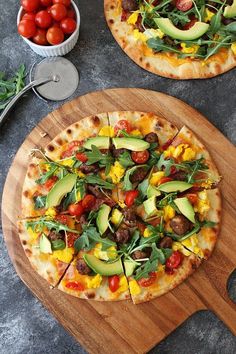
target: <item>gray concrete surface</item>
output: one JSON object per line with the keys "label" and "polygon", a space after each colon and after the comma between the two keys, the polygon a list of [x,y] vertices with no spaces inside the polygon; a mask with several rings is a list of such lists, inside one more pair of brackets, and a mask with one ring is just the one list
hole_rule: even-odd
{"label": "gray concrete surface", "polygon": [[[235,70],[213,79],[201,81],[175,81],[155,76],[143,70],[134,64],[121,50],[113,39],[106,26],[103,14],[103,1],[81,0],[77,2],[81,12],[82,22],[80,39],[74,50],[66,57],[74,63],[80,72],[81,82],[73,97],[92,91],[113,87],[139,87],[152,89],[170,94],[183,100],[191,105],[207,116],[210,121],[235,144],[236,140]],[[83,349],[44,308],[25,286],[17,276],[8,256],[6,248],[0,233],[0,271],[0,354],[38,354],[86,353]],[[208,354],[212,353],[229,354],[236,353],[236,341],[233,335],[215,315],[209,312],[201,312],[193,316],[154,349],[151,353],[166,354]],[[49,112],[58,107],[61,103],[50,102],[46,103],[31,94],[24,98],[14,110],[0,133],[0,195],[2,190],[8,169],[17,150],[27,135],[38,122]],[[21,63],[25,63],[28,69],[34,61],[40,61],[40,57],[33,53],[16,32],[16,17],[19,1],[12,0],[6,1],[0,0],[0,69],[10,73],[14,71]],[[236,282],[234,277],[231,282],[231,292],[235,297]]]}

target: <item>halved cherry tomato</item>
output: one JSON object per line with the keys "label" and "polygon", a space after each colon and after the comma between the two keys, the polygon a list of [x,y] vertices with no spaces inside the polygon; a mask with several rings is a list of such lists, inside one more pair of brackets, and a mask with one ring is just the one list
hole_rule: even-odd
{"label": "halved cherry tomato", "polygon": [[176,3],[176,8],[183,12],[188,11],[193,5],[193,4],[192,0],[177,0]]}
{"label": "halved cherry tomato", "polygon": [[21,20],[28,20],[35,21],[35,18],[36,14],[34,13],[32,13],[28,12],[30,13],[25,13],[22,18]]}
{"label": "halved cherry tomato", "polygon": [[64,34],[62,30],[60,28],[54,27],[52,27],[48,29],[46,37],[48,42],[52,45],[57,45],[63,42],[64,38]]}
{"label": "halved cherry tomato", "polygon": [[139,164],[143,164],[147,162],[149,158],[150,154],[148,150],[143,150],[145,151],[138,151],[140,152],[133,151],[131,154],[132,159],[135,163]]}
{"label": "halved cherry tomato", "polygon": [[[130,133],[132,131],[132,127],[130,122],[126,120],[119,120],[116,124],[114,128],[115,132],[116,135],[120,130],[123,130],[127,132],[128,133]],[[122,136],[121,134],[120,136]]]}
{"label": "halved cherry tomato", "polygon": [[39,45],[47,45],[48,43],[46,37],[46,33],[47,33],[45,29],[37,28],[37,29],[36,33],[32,39],[34,43],[35,43]]}
{"label": "halved cherry tomato", "polygon": [[108,278],[109,288],[112,292],[113,292],[117,291],[119,287],[119,280],[120,280],[118,275],[115,275]]}
{"label": "halved cherry tomato", "polygon": [[191,204],[195,204],[197,202],[198,198],[197,194],[195,193],[187,193],[186,196]]}
{"label": "halved cherry tomato", "polygon": [[150,272],[149,274],[149,278],[143,278],[139,280],[138,279],[138,284],[143,287],[148,287],[154,283],[156,279],[156,273],[154,272]]}
{"label": "halved cherry tomato", "polygon": [[125,200],[125,204],[129,207],[131,207],[134,203],[135,200],[139,194],[139,191],[137,190],[130,190],[132,191],[127,191],[126,193]]}
{"label": "halved cherry tomato", "polygon": [[30,38],[34,36],[37,30],[35,22],[31,20],[22,20],[18,25],[18,33],[22,36],[26,38]]}
{"label": "halved cherry tomato", "polygon": [[83,214],[84,210],[82,206],[82,205],[81,201],[80,203],[74,204],[70,204],[68,208],[68,211],[70,215],[75,216],[81,216]]}
{"label": "halved cherry tomato", "polygon": [[44,29],[49,28],[52,22],[52,18],[50,14],[45,10],[42,10],[38,12],[35,17],[35,22],[37,26]]}
{"label": "halved cherry tomato", "polygon": [[148,223],[153,226],[155,227],[160,224],[161,218],[159,217],[157,217],[151,220],[148,220]]}
{"label": "halved cherry tomato", "polygon": [[40,0],[21,0],[21,5],[24,9],[25,11],[30,12],[36,11],[39,8],[40,4]]}
{"label": "halved cherry tomato", "polygon": [[70,157],[77,149],[77,148],[80,144],[81,143],[77,140],[73,140],[75,141],[71,141],[68,145],[67,149],[63,152],[62,151],[61,158],[63,158]]}
{"label": "halved cherry tomato", "polygon": [[181,264],[183,260],[183,254],[178,251],[174,251],[170,257],[166,260],[166,265],[165,263],[166,268],[170,270],[178,268]]}
{"label": "halved cherry tomato", "polygon": [[83,198],[82,202],[82,206],[85,212],[86,211],[90,211],[93,207],[95,203],[96,199],[95,196],[91,195],[92,194],[88,194]]}
{"label": "halved cherry tomato", "polygon": [[67,7],[70,6],[71,2],[71,0],[53,0],[53,4],[62,4]]}
{"label": "halved cherry tomato", "polygon": [[67,241],[67,245],[68,247],[72,247],[74,246],[74,242],[76,241],[79,236],[77,233],[69,232],[66,233]]}
{"label": "halved cherry tomato", "polygon": [[52,5],[52,0],[40,0],[40,4],[45,7],[49,7],[48,6]]}
{"label": "halved cherry tomato", "polygon": [[88,159],[85,153],[81,152],[77,152],[79,153],[76,153],[76,159],[77,159],[82,162],[84,163],[88,161]]}
{"label": "halved cherry tomato", "polygon": [[60,21],[67,16],[67,11],[66,7],[62,4],[56,4],[52,6],[51,5],[50,12],[51,16],[57,21]]}
{"label": "halved cherry tomato", "polygon": [[174,180],[170,177],[161,177],[161,179],[160,179],[158,184],[160,184],[158,185]]}
{"label": "halved cherry tomato", "polygon": [[187,23],[183,26],[184,31],[185,30],[187,30],[194,26],[194,25],[197,21],[197,18],[195,17],[189,20],[191,21]]}
{"label": "halved cherry tomato", "polygon": [[85,290],[85,286],[81,283],[77,281],[72,281],[74,282],[69,282],[65,284],[66,288],[74,290],[82,291]]}
{"label": "halved cherry tomato", "polygon": [[165,144],[164,143],[162,147],[161,147],[163,151],[165,150],[172,144],[173,140],[174,139],[170,139],[168,140],[167,140]]}
{"label": "halved cherry tomato", "polygon": [[146,225],[144,223],[137,221],[137,226],[141,234],[143,235],[144,232],[146,228]]}
{"label": "halved cherry tomato", "polygon": [[67,17],[65,18],[61,21],[60,26],[62,30],[65,34],[70,34],[74,32],[76,28],[76,21],[72,18]]}
{"label": "halved cherry tomato", "polygon": [[55,220],[61,223],[62,224],[67,225],[67,227],[70,221],[70,217],[68,215],[60,214],[56,216],[55,215]]}
{"label": "halved cherry tomato", "polygon": [[58,178],[57,176],[54,176],[50,177],[44,184],[44,186],[49,192],[57,181],[58,179]]}

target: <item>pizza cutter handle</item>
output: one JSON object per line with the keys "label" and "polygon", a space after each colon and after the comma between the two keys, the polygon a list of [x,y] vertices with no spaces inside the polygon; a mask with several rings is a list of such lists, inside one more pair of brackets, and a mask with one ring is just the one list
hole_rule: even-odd
{"label": "pizza cutter handle", "polygon": [[51,81],[55,81],[54,82],[58,81],[57,77],[55,76],[51,77],[42,78],[38,79],[31,82],[22,89],[10,102],[3,111],[1,115],[0,116],[0,127],[3,123],[8,113],[19,99],[20,99],[20,97],[24,95],[26,92],[34,87],[47,83]]}

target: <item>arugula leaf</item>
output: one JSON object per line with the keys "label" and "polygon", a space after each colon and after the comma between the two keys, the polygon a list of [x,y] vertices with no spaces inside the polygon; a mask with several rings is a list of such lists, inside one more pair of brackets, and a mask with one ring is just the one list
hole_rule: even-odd
{"label": "arugula leaf", "polygon": [[111,189],[111,191],[114,187],[114,184],[106,181],[101,178],[101,177],[93,175],[90,175],[86,176],[84,180],[88,183],[91,184],[95,184],[102,188],[107,189]]}
{"label": "arugula leaf", "polygon": [[161,51],[166,52],[173,52],[178,54],[182,54],[183,53],[179,50],[167,44],[161,39],[157,37],[158,38],[152,38],[148,39],[146,43],[147,43],[148,47],[152,49],[157,52]]}
{"label": "arugula leaf", "polygon": [[138,191],[140,192],[140,196],[143,200],[146,197],[147,193],[147,189],[149,185],[149,178],[145,179],[138,185]]}
{"label": "arugula leaf", "polygon": [[138,268],[136,269],[136,273],[134,277],[136,281],[142,278],[147,278],[149,277],[149,273],[157,270],[158,262],[158,261],[161,257],[162,261],[164,256],[163,253],[161,256],[161,250],[157,249],[156,245],[153,242],[152,247],[152,252],[150,257],[149,260]]}
{"label": "arugula leaf", "polygon": [[202,227],[213,227],[217,224],[216,223],[211,221],[206,220],[202,222],[197,221],[195,224],[193,229],[185,234],[181,236],[178,235],[173,233],[166,233],[166,235],[170,236],[172,238],[177,241],[181,241],[180,242],[190,237],[194,234],[199,232]]}
{"label": "arugula leaf", "polygon": [[116,246],[116,243],[107,238],[101,238],[100,234],[97,231],[96,227],[92,226],[90,226],[85,228],[85,229],[79,238],[75,241],[74,246],[74,247],[78,252],[82,249],[86,250],[90,250],[94,247],[96,243],[101,243],[102,245],[102,250],[106,250],[108,248],[112,246]]}
{"label": "arugula leaf", "polygon": [[121,136],[129,138],[138,139],[143,139],[143,137],[140,133],[140,135],[132,135],[128,133],[124,130],[119,130],[117,134],[117,136]]}
{"label": "arugula leaf", "polygon": [[98,165],[104,166],[106,167],[106,171],[105,173],[106,175],[109,173],[111,166],[114,161],[114,159],[111,155],[110,153],[104,154],[102,154],[100,150],[94,145],[91,146],[92,150],[88,152],[85,152],[86,156],[87,156],[88,160],[85,164],[89,165],[93,164],[97,162],[100,164]]}
{"label": "arugula leaf", "polygon": [[54,231],[58,233],[61,231],[66,231],[76,233],[80,233],[78,230],[72,229],[65,225],[53,220],[51,220],[45,217],[42,217],[42,218],[35,220],[27,221],[26,223],[26,227],[29,228],[29,227],[32,228],[33,231],[37,232],[41,232],[43,231],[45,227],[49,230],[56,230]]}
{"label": "arugula leaf", "polygon": [[118,159],[118,162],[125,168],[129,167],[134,165],[134,163],[132,159],[131,158],[131,154],[127,151],[126,151],[121,154],[120,155]]}
{"label": "arugula leaf", "polygon": [[46,200],[47,196],[38,196],[34,198],[34,208],[36,209],[40,209],[45,207],[46,205]]}
{"label": "arugula leaf", "polygon": [[213,34],[217,33],[221,26],[222,9],[224,7],[221,7],[217,13],[213,16],[211,20],[209,29],[207,30]]}
{"label": "arugula leaf", "polygon": [[58,167],[59,166],[56,166],[52,164],[51,163],[50,168],[46,173],[42,174],[42,176],[38,179],[35,181],[37,184],[43,184],[57,171]]}
{"label": "arugula leaf", "polygon": [[146,165],[138,165],[140,166],[135,166],[126,171],[124,178],[123,188],[122,189],[126,191],[132,190],[133,188],[132,184],[130,180],[131,175],[135,172],[138,168],[145,167],[148,169],[148,166]]}
{"label": "arugula leaf", "polygon": [[168,248],[161,248],[162,251],[165,257],[165,261],[167,259],[172,255],[173,251],[172,249]]}

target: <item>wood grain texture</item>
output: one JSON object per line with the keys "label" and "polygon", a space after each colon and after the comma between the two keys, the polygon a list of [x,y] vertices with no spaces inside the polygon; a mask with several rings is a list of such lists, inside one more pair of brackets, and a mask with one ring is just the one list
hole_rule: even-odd
{"label": "wood grain texture", "polygon": [[[212,125],[198,112],[178,99],[157,92],[140,89],[110,89],[104,91],[94,92],[80,97],[64,105],[44,118],[25,140],[16,155],[8,174],[3,194],[2,209],[3,230],[6,244],[11,258],[17,272],[23,281],[65,328],[72,333],[79,342],[91,353],[145,353],[160,341],[191,315],[199,310],[210,309],[216,313],[236,335],[236,305],[229,299],[226,288],[228,277],[235,268],[236,262],[235,242],[236,218],[234,185],[236,180],[236,148]],[[29,153],[30,149],[36,147],[43,147],[63,129],[82,118],[94,114],[116,110],[133,110],[153,112],[171,121],[179,128],[185,124],[197,134],[208,149],[214,159],[219,170],[223,177],[221,188],[223,204],[221,232],[213,254],[208,261],[203,263],[197,271],[183,283],[172,291],[148,303],[133,305],[131,301],[125,301],[114,303],[104,303],[81,300],[65,294],[56,289],[50,289],[48,285],[31,267],[23,251],[16,230],[16,221],[20,211],[21,189],[27,166],[30,160]],[[44,132],[48,134],[44,137],[40,136]]]}

